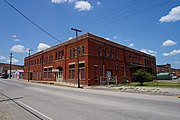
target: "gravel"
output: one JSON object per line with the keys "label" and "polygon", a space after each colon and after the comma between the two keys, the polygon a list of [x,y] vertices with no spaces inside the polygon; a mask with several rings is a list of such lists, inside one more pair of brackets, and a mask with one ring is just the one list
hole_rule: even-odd
{"label": "gravel", "polygon": [[180,96],[180,89],[178,88],[167,88],[153,87],[133,86],[122,86],[118,87],[110,86],[92,86],[87,88],[94,89],[109,90],[114,91],[129,92],[133,93],[148,94],[158,95],[173,96]]}

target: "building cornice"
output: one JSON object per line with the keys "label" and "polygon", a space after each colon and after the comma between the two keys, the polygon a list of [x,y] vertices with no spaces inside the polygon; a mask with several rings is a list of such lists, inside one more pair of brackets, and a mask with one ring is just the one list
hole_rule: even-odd
{"label": "building cornice", "polygon": [[[80,41],[87,38],[90,38],[93,40],[96,40],[100,42],[104,43],[108,45],[110,45],[114,47],[121,48],[119,49],[125,50],[139,54],[142,54],[140,55],[152,58],[154,58],[156,57],[142,52],[135,49],[130,48],[126,46],[120,44],[113,41],[108,40],[102,37],[100,37],[90,33],[85,33],[85,34],[78,36],[78,41]],[[63,47],[65,46],[76,42],[76,38],[71,38],[73,39],[68,40],[57,45],[51,47],[44,50],[31,55],[30,58],[31,56],[31,58],[36,56],[41,55],[48,52],[52,50],[58,49],[59,47]],[[25,60],[29,58],[27,57],[25,57]],[[87,39],[89,40],[91,39]]]}

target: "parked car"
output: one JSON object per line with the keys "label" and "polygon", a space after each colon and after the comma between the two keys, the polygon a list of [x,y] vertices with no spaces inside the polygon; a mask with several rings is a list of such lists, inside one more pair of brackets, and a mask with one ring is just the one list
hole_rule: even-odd
{"label": "parked car", "polygon": [[7,74],[2,74],[1,78],[6,79],[10,76]]}
{"label": "parked car", "polygon": [[175,76],[172,76],[172,79],[177,79],[179,77]]}

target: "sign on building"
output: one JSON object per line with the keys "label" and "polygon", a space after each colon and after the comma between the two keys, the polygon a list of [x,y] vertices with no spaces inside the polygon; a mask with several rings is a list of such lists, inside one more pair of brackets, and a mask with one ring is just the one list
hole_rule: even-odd
{"label": "sign on building", "polygon": [[59,72],[59,69],[52,69],[52,72]]}

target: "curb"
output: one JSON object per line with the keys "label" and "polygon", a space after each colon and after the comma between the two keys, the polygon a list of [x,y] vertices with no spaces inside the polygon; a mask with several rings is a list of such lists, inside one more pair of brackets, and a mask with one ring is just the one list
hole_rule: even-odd
{"label": "curb", "polygon": [[76,86],[66,85],[68,84],[63,84],[55,82],[43,81],[31,81],[29,82],[41,84],[45,84],[57,86],[62,86],[67,87],[78,88]]}

